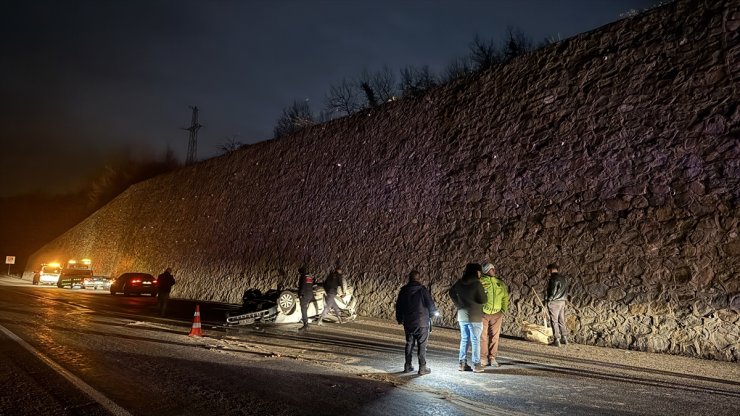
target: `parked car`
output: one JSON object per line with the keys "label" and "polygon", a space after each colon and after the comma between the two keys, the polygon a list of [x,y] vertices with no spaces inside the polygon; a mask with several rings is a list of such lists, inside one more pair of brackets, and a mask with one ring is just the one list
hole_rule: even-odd
{"label": "parked car", "polygon": [[136,294],[148,294],[156,297],[158,288],[157,280],[153,275],[146,273],[130,272],[128,273],[124,273],[115,279],[110,286],[110,293],[114,295],[122,291],[125,295]]}
{"label": "parked car", "polygon": [[[256,323],[296,323],[301,321],[301,313],[297,289],[284,289],[279,287],[278,289],[271,289],[263,294],[257,289],[249,289],[244,292],[242,306],[239,310],[227,313],[226,318],[226,325],[248,325]],[[357,300],[354,296],[352,285],[345,283],[343,294],[335,297],[336,304],[340,310],[343,319],[348,321],[355,320],[357,316]],[[314,300],[308,304],[307,314],[310,321],[315,319],[323,312],[324,306],[325,289],[319,284],[315,284],[313,289],[314,293]],[[337,318],[330,312],[325,318],[332,320]]]}
{"label": "parked car", "polygon": [[95,290],[102,289],[102,290],[109,289],[112,283],[111,279],[105,276],[93,276],[88,278],[83,279],[82,286],[83,289],[89,289],[91,288]]}

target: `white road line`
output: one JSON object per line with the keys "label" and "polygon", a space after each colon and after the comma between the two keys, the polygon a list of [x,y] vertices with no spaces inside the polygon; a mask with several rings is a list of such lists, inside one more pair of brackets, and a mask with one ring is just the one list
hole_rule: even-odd
{"label": "white road line", "polygon": [[130,413],[112,401],[79,378],[40,352],[2,325],[0,325],[0,330],[13,340],[51,367],[51,368],[64,377],[78,388],[97,402],[114,415],[123,416],[132,416]]}

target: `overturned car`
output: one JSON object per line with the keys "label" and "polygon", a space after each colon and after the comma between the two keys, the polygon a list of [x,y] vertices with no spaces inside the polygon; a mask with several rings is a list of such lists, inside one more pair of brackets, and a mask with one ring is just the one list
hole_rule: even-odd
{"label": "overturned car", "polygon": [[[297,289],[285,289],[279,286],[278,289],[271,289],[263,293],[258,289],[249,289],[244,292],[242,299],[242,307],[238,310],[226,314],[226,326],[248,325],[259,323],[296,323],[301,322],[301,310]],[[353,286],[345,284],[341,295],[337,294],[335,303],[340,310],[341,317],[343,321],[355,320],[357,315],[357,301],[354,295]],[[326,295],[324,288],[318,284],[313,287],[314,297],[308,306],[307,315],[310,321],[318,317],[324,310],[324,299]],[[323,318],[329,320],[337,320],[336,316],[331,311]]]}

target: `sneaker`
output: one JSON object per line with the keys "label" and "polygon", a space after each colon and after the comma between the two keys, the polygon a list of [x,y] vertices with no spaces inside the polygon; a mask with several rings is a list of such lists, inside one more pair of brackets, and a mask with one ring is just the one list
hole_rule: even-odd
{"label": "sneaker", "polygon": [[472,371],[472,368],[465,362],[467,361],[460,361],[458,371]]}
{"label": "sneaker", "polygon": [[556,339],[549,345],[551,345],[556,347],[560,347],[561,345],[560,340]]}
{"label": "sneaker", "polygon": [[429,374],[431,373],[431,369],[425,365],[424,366],[420,366],[418,373],[420,375],[424,375]]}
{"label": "sneaker", "polygon": [[488,362],[488,366],[495,367],[499,367],[499,365],[495,359],[493,359]]}
{"label": "sneaker", "polygon": [[407,373],[415,371],[414,370],[414,368],[412,364],[405,364],[404,367],[403,373]]}
{"label": "sneaker", "polygon": [[300,332],[304,332],[307,331],[309,327],[308,324],[305,324],[297,330]]}
{"label": "sneaker", "polygon": [[475,363],[472,369],[473,372],[475,373],[479,373],[484,372],[484,369],[481,363]]}
{"label": "sneaker", "polygon": [[566,337],[562,337],[561,340],[561,344],[563,345],[567,345],[568,343],[568,342]]}

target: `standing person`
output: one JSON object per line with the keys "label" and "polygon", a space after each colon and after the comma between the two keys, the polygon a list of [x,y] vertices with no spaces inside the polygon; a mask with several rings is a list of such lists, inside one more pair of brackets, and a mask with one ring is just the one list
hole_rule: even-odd
{"label": "standing person", "polygon": [[172,274],[172,269],[168,266],[165,271],[157,277],[157,289],[158,303],[160,316],[165,316],[166,311],[169,299],[172,286],[175,285],[176,282]]}
{"label": "standing person", "polygon": [[298,290],[303,326],[298,330],[304,331],[308,329],[308,321],[307,310],[309,305],[314,299],[313,289],[314,281],[314,277],[308,273],[306,266],[302,266],[299,270]]}
{"label": "standing person", "polygon": [[341,287],[341,295],[344,295],[344,281],[341,268],[337,267],[326,279],[323,285],[325,290],[324,307],[317,323],[319,326],[323,325],[323,320],[326,314],[331,310],[333,310],[337,317],[340,324],[342,324],[341,311],[336,304],[336,297]]}
{"label": "standing person", "polygon": [[484,371],[480,361],[480,338],[482,330],[482,308],[487,299],[485,291],[480,281],[481,268],[480,264],[470,263],[466,267],[462,277],[451,287],[449,294],[458,311],[456,316],[460,326],[461,338],[459,352],[459,371],[467,371],[471,369],[467,362],[467,350],[471,345],[472,371],[479,372]]}
{"label": "standing person", "polygon": [[550,273],[547,291],[545,298],[550,317],[550,321],[553,332],[553,342],[551,345],[559,347],[561,344],[566,345],[568,332],[565,322],[565,310],[567,295],[567,283],[566,278],[559,274],[558,265],[553,263],[547,265],[547,269]]}
{"label": "standing person", "polygon": [[500,335],[504,314],[508,310],[509,298],[506,284],[502,280],[495,276],[495,267],[490,263],[483,263],[482,270],[481,282],[487,295],[487,299],[483,309],[481,349],[482,358],[486,366],[498,367],[499,365],[496,360]]}
{"label": "standing person", "polygon": [[406,339],[404,373],[413,372],[412,358],[414,345],[419,346],[417,351],[419,367],[418,375],[429,374],[431,371],[426,362],[426,353],[430,329],[430,317],[435,315],[437,310],[429,292],[421,283],[420,274],[417,270],[412,270],[409,274],[407,284],[401,288],[395,306],[397,323],[403,324]]}

